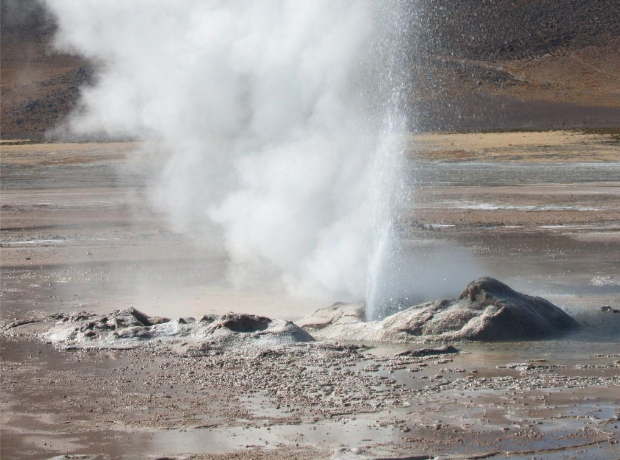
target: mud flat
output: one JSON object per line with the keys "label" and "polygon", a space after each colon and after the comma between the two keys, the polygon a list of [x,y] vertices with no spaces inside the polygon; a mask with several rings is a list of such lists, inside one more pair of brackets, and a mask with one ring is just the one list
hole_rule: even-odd
{"label": "mud flat", "polygon": [[[616,458],[620,433],[620,335],[620,269],[619,160],[608,147],[614,136],[564,132],[545,140],[536,133],[520,133],[526,146],[516,144],[515,133],[476,134],[464,141],[459,135],[438,135],[413,154],[410,175],[416,198],[403,213],[402,233],[429,273],[439,264],[447,280],[427,300],[457,297],[465,284],[480,275],[493,275],[518,291],[547,299],[577,320],[582,327],[564,335],[541,340],[480,343],[453,340],[440,344],[392,344],[336,340],[278,343],[267,346],[162,346],[146,340],[138,347],[60,350],[36,336],[71,314],[86,310],[98,317],[133,307],[150,316],[168,317],[184,328],[205,316],[235,312],[294,321],[327,305],[291,299],[278,289],[264,286],[248,291],[233,291],[225,275],[226,258],[216,237],[202,244],[168,231],[161,217],[146,207],[148,166],[140,158],[124,155],[133,148],[127,144],[2,144],[2,323],[14,325],[1,334],[2,458],[51,458],[64,455],[83,455],[87,458],[335,458],[533,458]],[[467,273],[451,273],[444,253],[469,263]],[[459,353],[419,352],[451,346]],[[563,137],[572,141],[566,150]]]}
{"label": "mud flat", "polygon": [[[7,392],[3,399],[3,454],[15,458],[76,458],[64,454],[84,455],[88,458],[134,458],[145,453],[183,458],[395,458],[473,458],[526,458],[531,455],[572,455],[578,452],[586,458],[602,458],[617,450],[620,415],[618,394],[620,359],[616,344],[599,344],[594,355],[571,342],[512,342],[481,346],[465,342],[447,346],[413,346],[316,340],[291,322],[250,315],[231,314],[215,317],[169,319],[150,316],[131,309],[102,316],[86,313],[42,315],[0,324],[3,350],[2,383]],[[472,283],[468,292],[480,285],[485,290],[485,282]],[[537,304],[535,310],[546,310],[548,306]]]}
{"label": "mud flat", "polygon": [[[549,341],[396,345],[312,340],[290,322],[240,314],[198,318],[155,318],[131,309],[101,316],[87,313],[36,315],[17,321],[3,321],[0,335],[2,347],[2,453],[10,458],[283,458],[312,459],[425,458],[563,458],[578,455],[582,458],[613,458],[620,435],[620,358],[617,343],[618,314],[601,310],[598,319],[573,334]],[[590,341],[594,331],[600,342]]]}

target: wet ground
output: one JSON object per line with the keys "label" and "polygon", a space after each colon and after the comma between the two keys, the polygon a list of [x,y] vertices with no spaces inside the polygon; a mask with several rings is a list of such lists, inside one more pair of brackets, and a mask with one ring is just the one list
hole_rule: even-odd
{"label": "wet ground", "polygon": [[[392,355],[400,348],[381,346],[354,356],[323,355],[311,347],[271,358],[267,369],[246,355],[213,357],[211,361],[161,352],[61,352],[29,339],[2,338],[2,458],[47,458],[67,453],[101,454],[101,458],[155,458],[162,455],[231,455],[227,458],[298,458],[345,458],[390,456],[474,453],[513,458],[618,458],[620,316],[600,307],[620,308],[620,162],[605,150],[597,162],[575,161],[564,145],[550,143],[547,149],[554,161],[527,161],[520,146],[502,146],[511,161],[438,158],[436,149],[411,164],[409,177],[415,198],[402,213],[402,234],[421,269],[413,274],[424,284],[428,275],[436,281],[420,297],[453,297],[471,280],[483,274],[493,275],[521,292],[545,297],[575,316],[585,326],[578,332],[554,341],[483,345],[461,344],[462,353],[453,357],[405,364],[400,370]],[[275,286],[260,285],[240,292],[231,289],[217,237],[189,238],[170,231],[162,218],[146,206],[147,166],[124,157],[131,144],[2,144],[2,319],[25,318],[35,313],[87,310],[102,313],[132,306],[154,315],[191,316],[232,310],[294,320],[324,305],[311,300],[292,299]],[[353,393],[376,377],[385,377],[366,400],[382,404],[357,409]],[[316,390],[316,399],[301,398],[315,379],[332,388],[336,398]],[[595,151],[594,139],[583,138],[588,149]],[[300,378],[303,366],[317,373]]]}
{"label": "wet ground", "polygon": [[[98,458],[153,458],[165,456],[235,453],[240,458],[260,458],[259,451],[273,452],[276,458],[391,458],[415,454],[429,459],[441,454],[461,454],[466,458],[579,458],[608,459],[617,454],[620,413],[618,370],[620,354],[590,353],[584,350],[574,355],[561,348],[563,344],[461,345],[460,355],[404,360],[393,355],[403,347],[379,347],[360,353],[333,353],[311,345],[283,350],[268,357],[236,351],[213,357],[196,357],[144,351],[60,352],[40,343],[3,341],[3,356],[3,458],[48,458],[62,454],[103,454]],[[609,342],[594,347],[598,352],[618,348]],[[306,457],[294,457],[304,448]]]}

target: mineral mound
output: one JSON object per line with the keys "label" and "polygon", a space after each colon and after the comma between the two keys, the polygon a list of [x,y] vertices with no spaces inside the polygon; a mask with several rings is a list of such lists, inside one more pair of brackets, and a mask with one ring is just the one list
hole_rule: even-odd
{"label": "mineral mound", "polygon": [[316,337],[323,339],[362,340],[385,342],[450,341],[457,340],[486,341],[522,340],[546,337],[578,327],[578,323],[566,313],[545,299],[521,294],[495,279],[484,277],[470,283],[457,299],[433,301],[414,306],[379,321],[363,322],[364,304],[339,304],[320,310],[296,323]]}
{"label": "mineral mound", "polygon": [[309,342],[314,340],[308,333],[290,321],[271,319],[254,315],[230,313],[220,316],[208,315],[196,320],[192,318],[171,319],[149,316],[135,309],[131,308],[124,310],[118,310],[105,315],[99,315],[83,312],[68,314],[56,314],[41,320],[42,323],[55,322],[48,327],[42,326],[42,331],[37,334],[40,339],[53,343],[61,348],[133,348],[149,344],[158,344],[184,348],[208,344],[219,347],[224,346],[270,346],[290,343]]}

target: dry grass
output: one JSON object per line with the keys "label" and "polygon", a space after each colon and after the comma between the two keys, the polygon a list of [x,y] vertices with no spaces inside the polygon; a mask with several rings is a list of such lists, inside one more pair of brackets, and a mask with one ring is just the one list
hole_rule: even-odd
{"label": "dry grass", "polygon": [[461,133],[449,134],[435,133],[415,135],[410,136],[409,155],[431,161],[515,162],[620,162],[620,151],[615,133],[596,133],[572,131],[549,131],[547,132],[508,132],[486,133]]}

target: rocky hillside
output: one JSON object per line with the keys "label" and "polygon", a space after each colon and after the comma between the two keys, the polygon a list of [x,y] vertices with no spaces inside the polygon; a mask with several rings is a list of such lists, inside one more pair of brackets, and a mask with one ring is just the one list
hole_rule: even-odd
{"label": "rocky hillside", "polygon": [[422,49],[430,54],[480,60],[508,60],[539,57],[549,53],[555,54],[588,47],[604,47],[614,43],[617,47],[620,43],[620,2],[615,0],[423,0],[419,4],[414,32],[423,44]]}
{"label": "rocky hillside", "polygon": [[55,28],[38,2],[31,0],[1,0],[1,99],[2,137],[40,136],[61,121],[75,106],[79,96],[79,88],[91,80],[92,70],[88,63],[78,57],[51,53],[50,44]]}
{"label": "rocky hillside", "polygon": [[[532,112],[556,113],[553,123],[562,125],[561,114],[573,110],[572,119],[586,118],[590,124],[606,126],[620,125],[620,0],[417,0],[411,12],[412,30],[410,75],[412,79],[411,106],[417,108],[414,118],[415,126],[421,129],[470,129],[461,120],[476,119],[476,129],[489,128],[498,117],[529,116]],[[92,81],[93,73],[90,64],[75,56],[50,54],[49,45],[56,27],[36,0],[1,0],[2,15],[1,96],[2,137],[40,136],[59,123],[76,104],[80,87]],[[547,104],[541,112],[538,104]]]}
{"label": "rocky hillside", "polygon": [[573,127],[620,127],[620,1],[610,0],[420,0],[413,18],[412,41],[415,51],[412,61],[411,75],[414,82],[410,106],[420,108],[413,116],[419,129],[483,129],[529,127],[542,128]]}

